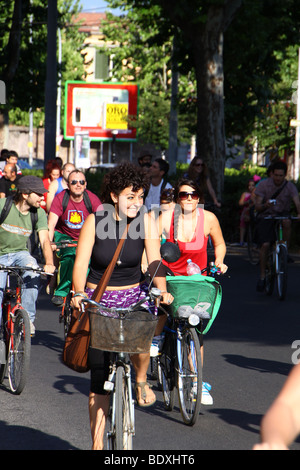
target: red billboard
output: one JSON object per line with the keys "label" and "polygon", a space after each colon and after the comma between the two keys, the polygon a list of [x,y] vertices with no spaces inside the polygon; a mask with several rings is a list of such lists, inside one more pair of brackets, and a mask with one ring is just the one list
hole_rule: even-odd
{"label": "red billboard", "polygon": [[75,132],[88,132],[90,140],[99,141],[111,140],[114,138],[119,141],[137,141],[137,130],[136,126],[138,114],[138,108],[139,88],[137,84],[123,83],[99,83],[75,81],[67,81],[65,87],[65,106],[64,135],[65,139],[72,140],[74,139]]}

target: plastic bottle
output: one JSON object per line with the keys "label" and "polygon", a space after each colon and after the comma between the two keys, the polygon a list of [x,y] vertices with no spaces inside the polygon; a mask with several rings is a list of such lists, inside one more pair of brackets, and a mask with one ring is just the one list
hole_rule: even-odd
{"label": "plastic bottle", "polygon": [[192,262],[191,259],[188,259],[187,262],[187,267],[186,272],[187,270],[187,275],[189,275],[200,274],[201,276],[201,271],[198,265]]}

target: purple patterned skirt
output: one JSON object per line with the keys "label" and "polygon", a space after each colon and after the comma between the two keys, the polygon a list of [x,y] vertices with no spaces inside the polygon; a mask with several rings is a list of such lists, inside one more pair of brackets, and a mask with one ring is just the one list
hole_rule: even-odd
{"label": "purple patterned skirt", "polygon": [[[143,283],[139,285],[129,289],[119,290],[106,290],[103,294],[101,300],[101,304],[109,308],[115,307],[120,308],[126,308],[144,298],[148,295],[148,287],[147,283]],[[157,315],[157,310],[156,306],[149,301],[145,301],[145,303],[141,305],[148,310],[151,314]],[[86,286],[85,291],[90,299],[94,291],[95,290],[87,287]]]}

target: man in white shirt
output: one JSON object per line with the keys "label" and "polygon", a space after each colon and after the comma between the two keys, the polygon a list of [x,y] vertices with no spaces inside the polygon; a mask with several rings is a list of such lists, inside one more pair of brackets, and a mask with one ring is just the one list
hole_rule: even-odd
{"label": "man in white shirt", "polygon": [[153,162],[150,168],[149,174],[151,179],[151,182],[147,196],[145,200],[145,204],[149,212],[152,208],[160,206],[160,195],[162,190],[172,188],[172,185],[166,181],[166,176],[169,169],[169,165],[166,160],[160,158],[156,158]]}

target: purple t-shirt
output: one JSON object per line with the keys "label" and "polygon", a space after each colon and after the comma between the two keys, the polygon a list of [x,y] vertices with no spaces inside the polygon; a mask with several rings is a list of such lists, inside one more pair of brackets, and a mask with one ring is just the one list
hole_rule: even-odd
{"label": "purple t-shirt", "polygon": [[[85,220],[89,214],[89,212],[83,200],[80,202],[75,202],[70,198],[66,209],[64,213],[62,213],[63,209],[62,205],[63,197],[66,191],[62,191],[57,195],[55,196],[51,205],[50,212],[52,212],[58,216],[58,221],[56,225],[55,230],[70,237],[70,239],[77,240],[79,237],[80,231],[82,227]],[[102,209],[102,205],[100,199],[93,193],[88,190],[86,190],[89,196],[91,203],[93,212],[95,212]]]}

